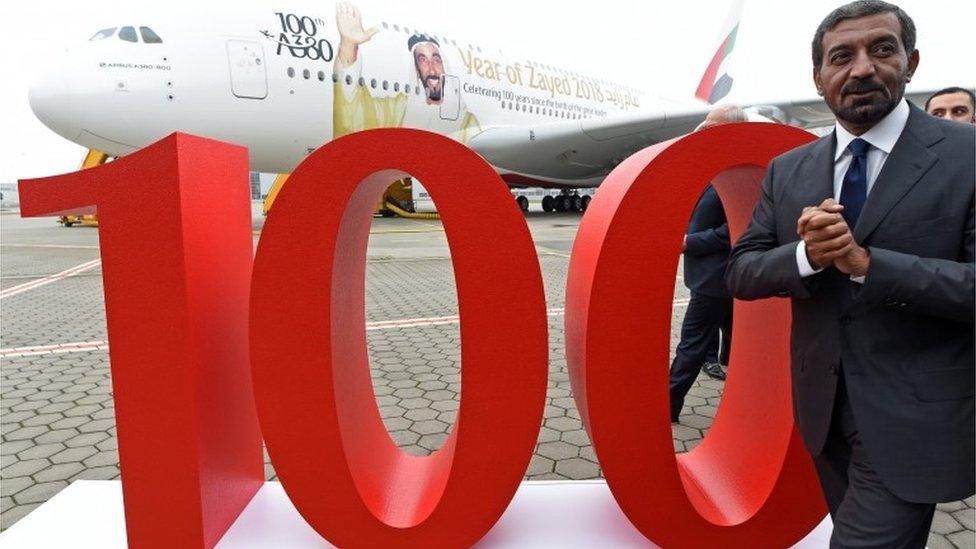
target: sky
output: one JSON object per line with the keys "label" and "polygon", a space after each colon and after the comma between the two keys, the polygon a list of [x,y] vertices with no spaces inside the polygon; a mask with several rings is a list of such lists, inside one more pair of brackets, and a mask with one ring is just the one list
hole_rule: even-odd
{"label": "sky", "polygon": [[[526,0],[357,0],[366,25],[378,25],[382,20],[399,21],[516,56],[525,57],[645,89],[655,95],[673,98],[691,98],[703,71],[722,38],[720,34],[730,0],[683,0],[676,2],[625,0],[576,1]],[[26,97],[32,78],[71,44],[86,41],[97,29],[164,18],[211,20],[214,30],[243,7],[274,11],[296,11],[327,15],[332,9],[324,1],[202,1],[91,0],[80,2],[34,0],[6,2],[0,27],[0,183],[76,170],[85,151],[48,130],[33,116]],[[841,2],[829,0],[786,1],[746,0],[730,71],[736,82],[727,100],[743,104],[765,101],[814,98],[809,50],[811,37],[820,20]],[[976,20],[976,3],[953,0],[903,0],[900,4],[916,21],[921,63],[909,90],[931,90],[950,85],[975,86],[976,74],[972,34]]]}

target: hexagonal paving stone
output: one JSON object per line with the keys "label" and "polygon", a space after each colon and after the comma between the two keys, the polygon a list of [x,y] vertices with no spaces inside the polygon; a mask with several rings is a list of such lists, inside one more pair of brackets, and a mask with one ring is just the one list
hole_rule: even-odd
{"label": "hexagonal paving stone", "polygon": [[406,430],[401,430],[390,432],[391,438],[397,446],[401,447],[415,444],[420,440],[420,435],[414,432]]}
{"label": "hexagonal paving stone", "polygon": [[437,380],[431,380],[429,381],[425,381],[419,384],[417,388],[427,391],[431,391],[444,389],[447,387],[447,383]]}
{"label": "hexagonal paving stone", "polygon": [[23,460],[40,459],[47,458],[65,449],[65,445],[58,443],[51,443],[49,444],[43,444],[32,446],[16,455],[19,459]]}
{"label": "hexagonal paving stone", "polygon": [[33,459],[29,460],[24,460],[16,461],[0,471],[0,475],[4,481],[10,478],[16,477],[29,476],[50,466],[51,462],[45,459]]}
{"label": "hexagonal paving stone", "polygon": [[942,535],[946,535],[961,530],[962,526],[949,514],[938,510],[935,511],[931,528],[931,531]]}
{"label": "hexagonal paving stone", "polygon": [[391,418],[383,418],[384,424],[389,432],[401,430],[407,430],[413,423],[411,420],[404,417],[393,417]]}
{"label": "hexagonal paving stone", "polygon": [[950,542],[961,548],[971,548],[976,546],[976,532],[963,530],[963,531],[954,533],[947,536]]}
{"label": "hexagonal paving stone", "polygon": [[424,408],[428,407],[431,403],[431,401],[425,398],[413,398],[411,399],[405,399],[401,401],[400,406],[407,409],[411,409]]}
{"label": "hexagonal paving stone", "polygon": [[68,482],[64,481],[53,481],[49,482],[36,483],[13,496],[14,500],[20,505],[25,504],[44,502],[52,497],[59,491],[68,486]]}
{"label": "hexagonal paving stone", "polygon": [[457,411],[459,407],[459,402],[454,400],[442,400],[434,402],[429,406],[432,408],[439,411]]}
{"label": "hexagonal paving stone", "polygon": [[967,508],[956,511],[952,513],[953,518],[957,520],[965,529],[976,531],[976,509]]}
{"label": "hexagonal paving stone", "polygon": [[414,421],[434,420],[439,414],[435,409],[428,408],[409,409],[403,416]]}
{"label": "hexagonal paving stone", "polygon": [[418,443],[418,445],[431,452],[440,449],[448,435],[444,433],[436,433],[436,434],[423,435]]}
{"label": "hexagonal paving stone", "polygon": [[558,418],[547,419],[545,422],[545,426],[562,432],[579,430],[582,426],[580,421],[569,417],[556,417]]}
{"label": "hexagonal paving stone", "polygon": [[393,396],[403,399],[404,398],[416,398],[420,397],[424,395],[424,391],[416,387],[410,387],[412,388],[397,389],[393,394]]}
{"label": "hexagonal paving stone", "polygon": [[48,431],[47,426],[34,426],[32,427],[22,427],[13,431],[6,435],[5,439],[14,441],[32,439]]}
{"label": "hexagonal paving stone", "polygon": [[580,429],[575,431],[569,431],[562,433],[561,440],[577,446],[585,446],[590,445],[590,441],[585,430]]}
{"label": "hexagonal paving stone", "polygon": [[532,456],[526,475],[529,476],[534,476],[552,472],[554,470],[555,462],[550,459],[537,454]]}
{"label": "hexagonal paving stone", "polygon": [[34,484],[33,479],[28,476],[21,476],[19,477],[4,477],[0,483],[0,492],[5,496],[12,496]]}
{"label": "hexagonal paving stone", "polygon": [[34,480],[38,482],[44,482],[60,480],[67,480],[79,472],[85,469],[84,464],[77,462],[56,464],[33,475]]}
{"label": "hexagonal paving stone", "polygon": [[599,468],[595,463],[579,458],[568,459],[557,461],[555,465],[555,472],[568,478],[578,480],[599,478]]}
{"label": "hexagonal paving stone", "polygon": [[384,406],[379,408],[380,414],[383,419],[402,416],[406,410],[399,406]]}
{"label": "hexagonal paving stone", "polygon": [[35,438],[35,442],[40,444],[57,443],[62,443],[70,439],[80,433],[74,429],[58,429],[49,431]]}
{"label": "hexagonal paving stone", "polygon": [[64,444],[70,447],[93,446],[111,437],[107,432],[92,432],[90,433],[86,433],[80,434],[67,440]]}
{"label": "hexagonal paving stone", "polygon": [[424,435],[428,435],[436,433],[445,433],[448,427],[448,424],[435,420],[427,420],[425,421],[418,421],[411,427],[411,431]]}
{"label": "hexagonal paving stone", "polygon": [[537,453],[554,460],[561,460],[579,456],[579,447],[560,441],[539,443]]}
{"label": "hexagonal paving stone", "polygon": [[84,447],[69,448],[51,456],[50,460],[54,463],[63,463],[75,461],[81,461],[94,454],[98,451],[95,447],[89,446],[82,446]]}

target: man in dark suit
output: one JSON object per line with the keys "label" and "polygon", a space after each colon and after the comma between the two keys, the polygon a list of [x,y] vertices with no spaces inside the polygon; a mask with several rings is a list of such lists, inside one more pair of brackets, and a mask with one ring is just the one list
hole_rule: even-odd
{"label": "man in dark suit", "polygon": [[[693,212],[684,242],[684,283],[692,292],[682,325],[681,336],[670,371],[670,410],[672,423],[678,422],[685,398],[719,337],[720,330],[731,335],[731,322],[732,300],[724,283],[725,270],[730,251],[728,226],[723,206],[714,188],[710,184],[704,191]],[[746,121],[747,117],[740,107],[727,105],[717,107],[710,112],[698,129],[734,122]],[[711,376],[724,378],[724,372],[719,371],[715,374],[708,372]]]}
{"label": "man in dark suit", "polygon": [[974,360],[974,128],[931,117],[903,100],[904,88],[918,65],[914,23],[899,7],[876,0],[865,0],[839,7],[822,22],[813,40],[814,82],[838,120],[833,133],[772,160],[750,225],[734,248],[726,277],[731,291],[740,300],[789,295],[792,300],[792,377],[794,414],[808,451],[813,455],[834,525],[831,547],[924,547],[936,502],[962,499],[974,493]]}

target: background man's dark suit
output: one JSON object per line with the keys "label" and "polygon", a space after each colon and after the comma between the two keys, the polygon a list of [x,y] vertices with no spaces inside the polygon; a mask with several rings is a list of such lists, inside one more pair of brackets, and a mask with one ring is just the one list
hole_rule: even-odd
{"label": "background man's dark suit", "polygon": [[870,268],[862,286],[831,267],[807,278],[800,278],[796,259],[797,221],[803,209],[832,196],[834,134],[780,156],[770,163],[750,226],[734,248],[726,276],[733,295],[741,299],[757,299],[776,295],[792,297],[792,356],[793,400],[796,419],[808,450],[815,456],[821,453],[828,432],[840,371],[865,451],[885,488],[907,502],[934,502],[961,499],[974,493],[974,388],[974,179],[974,127],[935,119],[912,106],[908,122],[879,175],[853,231],[855,240],[870,251]]}
{"label": "background man's dark suit", "polygon": [[691,297],[682,326],[681,338],[670,373],[671,420],[676,421],[686,395],[699,373],[713,342],[717,339],[720,328],[724,327],[725,334],[730,334],[732,301],[724,280],[725,270],[730,251],[728,225],[723,207],[716,191],[710,184],[702,194],[693,212],[687,232],[684,262],[684,283],[691,291]]}

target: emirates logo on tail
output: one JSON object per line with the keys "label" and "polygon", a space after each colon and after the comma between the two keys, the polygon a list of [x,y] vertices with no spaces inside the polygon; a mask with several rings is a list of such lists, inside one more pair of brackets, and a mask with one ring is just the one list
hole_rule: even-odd
{"label": "emirates logo on tail", "polygon": [[712,58],[704,73],[694,96],[713,105],[724,97],[731,91],[733,80],[728,71],[732,51],[734,47],[739,26],[743,4],[743,0],[736,0],[732,4],[723,29],[722,40]]}

